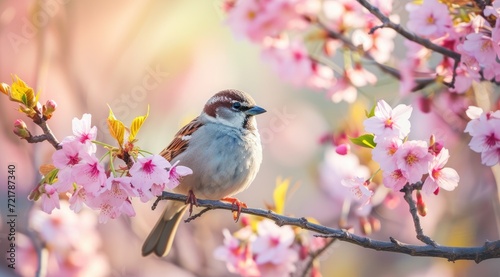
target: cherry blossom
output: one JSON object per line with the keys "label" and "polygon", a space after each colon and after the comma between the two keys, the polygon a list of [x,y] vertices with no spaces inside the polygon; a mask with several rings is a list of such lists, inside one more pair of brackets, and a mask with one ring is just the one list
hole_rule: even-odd
{"label": "cherry blossom", "polygon": [[425,193],[429,194],[434,193],[440,188],[450,191],[454,190],[458,186],[459,178],[460,180],[458,173],[453,168],[444,167],[447,162],[449,158],[449,153],[448,149],[442,149],[438,155],[429,163],[428,171],[429,175],[425,181],[422,189]]}
{"label": "cherry blossom", "polygon": [[365,179],[357,177],[354,178],[346,179],[341,180],[342,185],[350,189],[355,200],[359,201],[362,205],[366,205],[369,201],[372,195],[373,195],[373,191],[369,190],[365,184]]}
{"label": "cherry blossom", "polygon": [[391,169],[395,167],[395,161],[393,157],[399,148],[402,143],[401,139],[395,137],[391,138],[384,139],[379,141],[376,146],[372,151],[372,159],[377,162],[380,166],[382,170]]}
{"label": "cherry blossom", "polygon": [[397,151],[394,156],[398,169],[400,169],[404,177],[411,183],[415,183],[421,180],[423,174],[425,174],[428,170],[428,164],[432,159],[432,155],[428,151],[428,147],[427,142],[423,141],[415,140],[407,141],[402,144]]}
{"label": "cherry blossom", "polygon": [[226,266],[231,273],[235,273],[244,276],[262,276],[253,257],[251,249],[251,242],[256,238],[249,226],[239,230],[232,235],[227,228],[223,230],[224,239],[223,246],[218,247],[214,252],[215,258],[226,262]]}
{"label": "cherry blossom", "polygon": [[59,197],[59,196],[55,187],[51,185],[50,185],[45,184],[44,187],[45,192],[41,194],[41,198],[42,210],[47,213],[51,214],[53,209],[57,208],[58,209],[60,208]]}
{"label": "cherry blossom", "polygon": [[383,183],[386,187],[391,189],[396,192],[400,191],[405,185],[408,181],[404,175],[401,169],[396,169],[392,170],[384,170],[383,173]]}
{"label": "cherry blossom", "polygon": [[382,139],[395,137],[402,139],[407,136],[410,131],[410,125],[409,118],[411,115],[413,107],[401,104],[392,109],[384,100],[379,100],[374,111],[374,116],[369,118],[364,121],[365,130],[374,134],[376,143]]}
{"label": "cherry blossom", "polygon": [[335,103],[338,103],[342,101],[346,101],[348,103],[352,103],[356,100],[357,96],[357,89],[353,86],[348,78],[344,75],[343,76],[343,77],[338,79],[334,84],[328,91],[327,94],[330,99]]}
{"label": "cherry blossom", "polygon": [[261,276],[287,276],[296,269],[294,263],[298,260],[298,256],[297,252],[290,248],[294,242],[295,236],[293,229],[289,226],[277,226],[272,220],[264,219],[257,224],[257,237],[252,243],[252,248],[255,255],[255,261],[263,275]]}
{"label": "cherry blossom", "polygon": [[169,178],[170,182],[166,186],[170,189],[172,189],[176,187],[180,184],[180,180],[181,180],[183,176],[189,175],[193,173],[193,172],[190,168],[183,166],[178,165],[180,161],[177,161],[170,167],[168,171],[169,173]]}
{"label": "cherry blossom", "polygon": [[57,182],[54,185],[60,193],[70,191],[75,180],[73,172],[73,167],[78,164],[83,158],[87,159],[90,157],[84,145],[77,141],[73,141],[62,144],[62,149],[56,151],[52,156],[52,160],[55,167],[59,169]]}
{"label": "cherry blossom", "polygon": [[471,106],[466,112],[471,120],[467,125],[464,132],[468,132],[472,137],[469,146],[472,150],[478,153],[481,153],[481,158],[483,165],[492,166],[496,164],[500,161],[500,111],[490,112],[483,112],[483,110],[477,107]]}
{"label": "cherry blossom", "polygon": [[95,126],[91,127],[91,114],[84,114],[81,119],[74,118],[72,122],[73,136],[68,136],[60,143],[64,144],[73,141],[77,141],[81,143],[86,145],[89,153],[96,153],[96,145],[92,141],[96,139],[97,133],[97,129]]}
{"label": "cherry blossom", "polygon": [[104,169],[104,167],[100,164],[98,159],[94,156],[85,156],[80,163],[74,166],[72,171],[75,182],[79,185],[83,186],[87,192],[93,193],[97,193],[101,188],[105,186],[106,178],[107,178]]}
{"label": "cherry blossom", "polygon": [[169,179],[169,175],[166,169],[171,167],[171,165],[166,159],[159,155],[153,155],[151,156],[138,158],[137,160],[130,169],[129,172],[132,177],[131,182],[134,187],[144,192],[150,189],[153,184],[165,184]]}
{"label": "cherry blossom", "polygon": [[410,3],[405,6],[409,14],[409,18],[407,25],[410,30],[421,36],[432,38],[440,37],[448,33],[453,25],[450,16],[447,6],[436,0],[424,0],[421,5]]}

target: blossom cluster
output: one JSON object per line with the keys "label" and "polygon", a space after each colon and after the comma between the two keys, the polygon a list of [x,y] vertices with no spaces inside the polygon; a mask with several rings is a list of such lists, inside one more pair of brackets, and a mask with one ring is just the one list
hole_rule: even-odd
{"label": "blossom cluster", "polygon": [[469,133],[472,137],[469,145],[472,150],[478,153],[481,153],[481,159],[483,164],[487,166],[494,166],[500,162],[500,111],[488,112],[484,112],[480,107],[470,106],[467,111],[467,115],[471,120],[467,125],[465,131]]}
{"label": "blossom cluster", "polygon": [[[458,52],[462,56],[456,72],[455,87],[449,90],[459,93],[465,93],[471,86],[473,81],[479,81],[483,79],[496,81],[500,80],[499,70],[500,64],[497,60],[497,56],[500,52],[500,1],[492,1],[491,5],[486,5],[483,10],[474,0],[467,5],[455,5],[453,1],[423,0],[420,4],[410,3],[406,6],[409,16],[407,24],[408,29],[416,34],[452,51]],[[430,56],[430,50],[411,42],[410,50],[407,54],[407,60],[411,60],[414,67],[421,71],[431,72],[427,66],[427,61]],[[454,60],[444,56],[434,71],[434,75],[443,77],[445,81],[451,81],[454,69]],[[404,82],[410,82],[406,77]]]}
{"label": "blossom cluster", "polygon": [[440,188],[450,191],[455,189],[459,181],[458,173],[453,169],[445,166],[450,156],[448,150],[432,136],[429,142],[421,140],[408,140],[407,137],[410,131],[411,124],[409,120],[413,107],[401,104],[392,109],[384,100],[379,100],[374,110],[374,115],[365,120],[364,125],[366,131],[373,134],[376,145],[372,152],[373,160],[379,163],[380,167],[383,172],[383,184],[387,187],[395,191],[401,190],[407,183],[412,184],[422,181],[423,185],[422,190],[428,194],[432,193],[437,194]]}
{"label": "blossom cluster", "polygon": [[[394,31],[387,29],[381,29],[374,35],[367,35],[370,29],[382,23],[354,0],[333,1],[305,0],[270,0],[262,1],[256,0],[242,1],[226,0],[227,23],[237,37],[244,37],[261,46],[263,58],[270,63],[282,78],[297,86],[306,86],[314,89],[326,91],[327,96],[334,102],[346,101],[353,102],[357,96],[357,87],[373,84],[377,81],[376,76],[364,68],[359,55],[355,53],[348,59],[344,59],[344,67],[337,77],[333,71],[325,62],[320,62],[316,56],[320,55],[328,58],[335,56],[336,51],[343,47],[341,40],[324,31],[319,31],[315,27],[320,23],[318,14],[324,14],[325,18],[321,22],[330,31],[340,36],[345,36],[352,40],[354,46],[360,48],[378,62],[387,62],[394,47],[392,39],[395,35]],[[375,1],[380,4],[383,12],[389,14],[392,6],[392,1]],[[318,51],[314,52],[308,44],[315,46]],[[348,47],[341,49],[348,52]]]}
{"label": "blossom cluster", "polygon": [[[246,226],[233,233],[226,229],[223,230],[224,238],[223,246],[218,247],[214,252],[215,257],[220,260],[225,261],[229,271],[240,276],[253,277],[257,276],[262,277],[268,276],[285,277],[296,271],[296,266],[297,262],[307,260],[309,253],[313,253],[325,246],[325,239],[317,237],[308,236],[307,233],[298,231],[287,225],[279,227],[272,220],[264,219],[253,224],[248,224],[248,218],[244,218],[243,222],[247,222]],[[317,268],[314,267],[312,276],[320,276]]]}
{"label": "blossom cluster", "polygon": [[[93,209],[100,211],[99,222],[106,222],[109,218],[113,219],[121,215],[134,216],[135,212],[131,201],[132,197],[138,197],[145,203],[155,196],[159,196],[165,188],[171,189],[177,186],[181,177],[192,173],[191,169],[177,164],[172,165],[160,155],[153,155],[136,158],[130,168],[126,166],[115,167],[113,159],[109,161],[109,169],[105,170],[105,165],[96,156],[96,138],[97,130],[95,126],[91,127],[91,114],[84,114],[81,119],[74,118],[72,123],[73,135],[67,137],[61,142],[62,148],[54,153],[52,158],[57,178],[44,178],[42,184],[35,189],[35,195],[41,198],[42,210],[50,214],[54,208],[60,208],[60,194],[69,197],[70,208],[77,213],[82,209],[83,204]],[[113,157],[111,149],[106,155]]]}
{"label": "blossom cluster", "polygon": [[[68,201],[62,201],[60,205],[62,207],[49,215],[38,209],[33,209],[30,215],[29,221],[31,230],[42,243],[47,251],[47,258],[45,266],[47,276],[108,276],[112,273],[109,263],[105,254],[102,250],[102,240],[97,230],[97,216],[89,211],[83,211],[77,214],[70,210]],[[16,237],[17,257],[24,262],[21,266],[16,266],[16,272],[21,276],[36,276],[38,263],[44,259],[39,257],[39,252],[29,237],[19,233]]]}

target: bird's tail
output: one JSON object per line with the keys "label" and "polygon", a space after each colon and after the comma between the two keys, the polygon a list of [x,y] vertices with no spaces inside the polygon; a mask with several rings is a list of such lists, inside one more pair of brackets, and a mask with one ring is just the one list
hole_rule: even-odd
{"label": "bird's tail", "polygon": [[146,256],[153,253],[160,257],[166,256],[169,252],[178,226],[182,218],[187,207],[187,205],[181,202],[175,201],[169,201],[162,215],[144,242],[142,249],[142,255]]}

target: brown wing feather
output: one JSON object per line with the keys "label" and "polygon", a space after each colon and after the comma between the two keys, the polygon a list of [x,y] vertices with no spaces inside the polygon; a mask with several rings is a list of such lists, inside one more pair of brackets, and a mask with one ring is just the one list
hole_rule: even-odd
{"label": "brown wing feather", "polygon": [[203,125],[198,119],[197,117],[178,131],[174,138],[171,142],[165,149],[160,152],[160,155],[169,161],[172,161],[176,156],[184,151],[188,146],[190,137],[197,129]]}

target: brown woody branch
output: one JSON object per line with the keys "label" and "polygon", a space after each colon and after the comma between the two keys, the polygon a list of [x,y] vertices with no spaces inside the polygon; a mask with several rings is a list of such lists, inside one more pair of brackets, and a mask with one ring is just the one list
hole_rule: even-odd
{"label": "brown woody branch", "polygon": [[454,89],[454,85],[457,73],[456,74],[456,70],[459,64],[461,58],[460,54],[447,48],[438,45],[432,42],[428,39],[425,39],[407,30],[400,25],[393,22],[376,7],[372,5],[366,0],[355,0],[359,3],[380,20],[382,24],[371,29],[370,34],[380,28],[391,28],[404,37],[409,40],[419,44],[429,49],[441,54],[454,60],[454,65],[452,78],[451,82],[442,82],[446,85]]}
{"label": "brown woody branch", "polygon": [[43,133],[42,135],[32,136],[30,133],[30,137],[24,138],[28,143],[37,143],[45,141],[47,141],[57,150],[61,149],[62,147],[50,128],[47,123],[46,119],[39,113],[38,113],[33,117],[33,122],[39,126],[42,129]]}
{"label": "brown woody branch", "polygon": [[[321,237],[331,238],[351,243],[366,248],[381,251],[407,254],[413,256],[419,256],[445,258],[449,261],[464,260],[472,260],[478,263],[485,260],[495,258],[500,258],[500,240],[491,242],[487,240],[482,246],[472,247],[455,247],[436,245],[417,245],[407,244],[390,237],[390,241],[385,241],[373,240],[369,238],[350,233],[346,230],[333,228],[309,222],[305,217],[298,218],[277,214],[269,210],[250,208],[242,208],[241,212],[247,214],[263,217],[274,221],[279,226],[287,225],[300,227],[300,228],[315,232]],[[198,206],[211,210],[221,209],[233,211],[234,207],[229,203],[213,200],[208,200],[198,199]],[[153,206],[153,210],[160,200],[170,200],[186,202],[187,196],[164,191]]]}
{"label": "brown woody branch", "polygon": [[[342,34],[331,29],[324,24],[320,21],[318,22],[319,27],[323,29],[328,37],[334,39],[341,41],[346,48],[354,52],[360,53],[362,57],[372,63],[376,66],[383,72],[390,75],[396,79],[401,80],[401,74],[399,70],[393,67],[377,62],[373,56],[369,52],[365,51],[361,48],[354,45],[352,41],[348,38]],[[435,82],[435,78],[426,78],[424,79],[419,79],[415,80],[416,86],[411,91],[417,91],[425,87],[434,82]],[[321,62],[319,61],[313,58],[315,60],[318,62]]]}
{"label": "brown woody branch", "polygon": [[409,210],[413,220],[415,228],[415,231],[417,235],[417,239],[418,239],[428,245],[434,246],[435,247],[439,245],[429,237],[424,234],[420,222],[418,214],[417,207],[413,198],[412,194],[415,189],[421,189],[422,183],[420,182],[413,185],[408,184],[400,191],[404,193],[404,198],[406,202],[407,202],[409,206]]}

